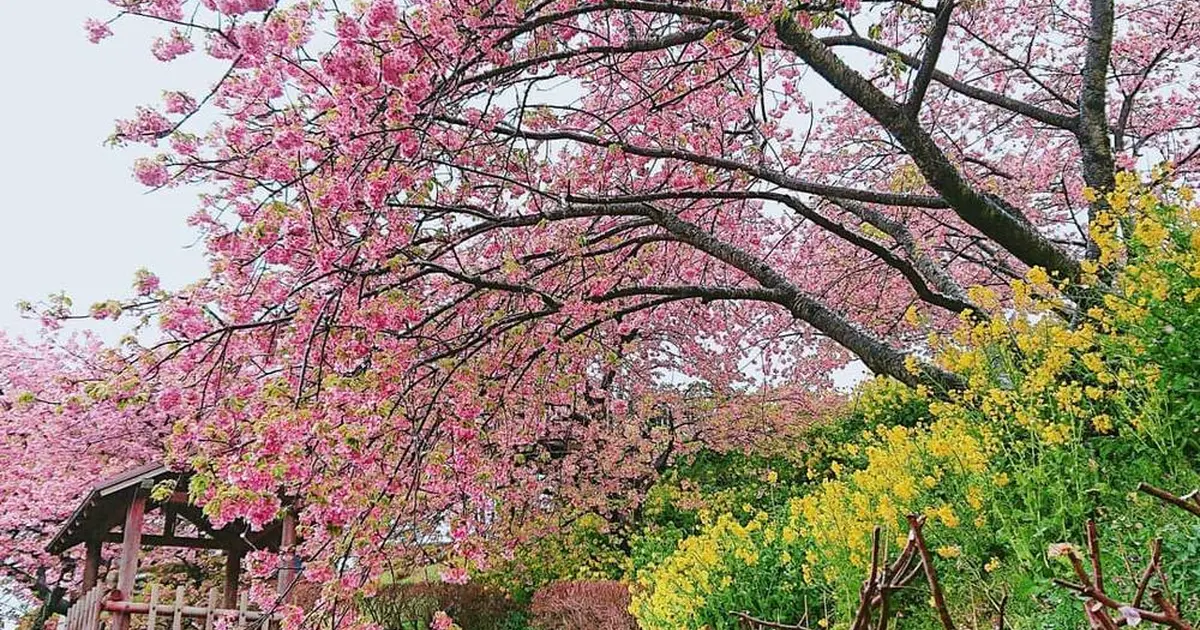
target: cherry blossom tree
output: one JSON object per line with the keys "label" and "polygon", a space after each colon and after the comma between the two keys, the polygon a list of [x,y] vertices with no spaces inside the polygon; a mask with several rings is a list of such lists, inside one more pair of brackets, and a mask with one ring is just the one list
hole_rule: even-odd
{"label": "cherry blossom tree", "polygon": [[205,239],[212,274],[186,290],[93,312],[155,314],[166,338],[136,360],[158,386],[156,413],[188,415],[171,442],[199,471],[198,493],[216,518],[270,519],[281,488],[300,499],[307,578],[356,587],[420,553],[444,525],[459,557],[480,568],[522,535],[579,512],[621,513],[661,464],[699,442],[733,449],[782,435],[827,390],[832,374],[856,359],[873,372],[939,391],[958,387],[958,377],[921,361],[924,333],[975,309],[970,285],[1002,287],[1035,266],[1063,280],[1077,277],[1095,255],[1086,226],[1110,189],[1117,170],[1171,161],[1178,177],[1193,177],[1200,162],[1200,9],[1189,0],[825,0],[814,2],[739,0],[401,0],[276,2],[272,0],[113,0],[115,16],[87,24],[88,37],[99,42],[133,17],[160,22],[165,30],[151,52],[165,62],[184,54],[208,54],[226,67],[207,94],[172,93],[117,125],[114,142],[157,145],[162,154],[136,162],[135,177],[150,187],[197,185],[207,192],[191,221]]}
{"label": "cherry blossom tree", "polygon": [[147,394],[121,356],[95,338],[84,336],[59,342],[23,343],[0,334],[0,460],[4,467],[0,479],[0,598],[40,601],[43,615],[64,611],[70,589],[79,575],[73,558],[50,558],[44,548],[92,484],[132,467],[164,458],[163,442],[169,430],[169,421],[155,413],[145,398]]}

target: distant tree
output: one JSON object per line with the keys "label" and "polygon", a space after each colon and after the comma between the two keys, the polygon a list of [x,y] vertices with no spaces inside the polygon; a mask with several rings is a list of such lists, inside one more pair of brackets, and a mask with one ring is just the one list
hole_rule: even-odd
{"label": "distant tree", "polygon": [[85,494],[96,482],[132,467],[164,457],[163,443],[170,428],[168,420],[152,411],[141,383],[130,379],[131,373],[122,356],[103,346],[98,339],[82,337],[55,345],[48,342],[29,344],[0,335],[0,553],[0,596],[16,602],[37,602],[40,606],[38,620],[66,610],[70,591],[83,572],[77,557],[60,558],[49,556],[44,548]]}

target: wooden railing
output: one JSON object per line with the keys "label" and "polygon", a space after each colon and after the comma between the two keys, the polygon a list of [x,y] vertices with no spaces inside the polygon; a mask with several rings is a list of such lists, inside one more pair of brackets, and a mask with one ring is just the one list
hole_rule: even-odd
{"label": "wooden railing", "polygon": [[100,611],[107,589],[104,585],[97,585],[75,601],[68,611],[67,617],[66,630],[98,630],[100,626]]}
{"label": "wooden railing", "polygon": [[[170,630],[184,630],[184,618],[203,619],[203,630],[213,630],[216,619],[225,618],[233,621],[233,627],[240,629],[271,630],[272,622],[278,622],[280,616],[249,609],[248,596],[244,592],[239,599],[239,608],[231,609],[218,607],[219,595],[215,589],[209,591],[207,603],[203,605],[190,605],[185,602],[185,589],[181,585],[175,589],[173,601],[164,601],[161,595],[169,590],[152,584],[148,602],[114,600],[107,597],[110,590],[106,585],[97,585],[77,600],[68,610],[66,630],[99,630],[112,627],[112,620],[122,617],[126,619],[124,627],[132,629],[156,630],[170,621]],[[144,622],[133,623],[133,616],[144,618]],[[101,618],[104,612],[110,613],[108,619]]]}

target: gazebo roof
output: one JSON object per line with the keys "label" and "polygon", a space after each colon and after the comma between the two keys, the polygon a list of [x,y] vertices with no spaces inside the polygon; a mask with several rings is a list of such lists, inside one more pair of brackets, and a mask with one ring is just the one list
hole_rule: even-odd
{"label": "gazebo roof", "polygon": [[103,480],[96,484],[76,508],[48,545],[47,552],[58,554],[84,541],[92,535],[103,535],[124,518],[126,505],[145,481],[160,482],[173,475],[180,476],[178,472],[171,472],[163,463],[153,462],[123,472]]}
{"label": "gazebo roof", "polygon": [[[153,462],[126,471],[98,482],[83,499],[47,546],[47,551],[53,554],[60,554],[73,547],[88,540],[104,540],[116,526],[124,521],[128,506],[145,485],[157,484],[171,479],[185,481],[191,473],[172,470],[160,462]],[[175,497],[170,502],[170,509],[194,524],[212,538],[186,539],[149,536],[143,538],[144,546],[183,546],[222,549],[249,544],[254,547],[278,548],[280,529],[277,522],[264,530],[248,535],[247,528],[231,524],[220,530],[213,528],[199,508]]]}

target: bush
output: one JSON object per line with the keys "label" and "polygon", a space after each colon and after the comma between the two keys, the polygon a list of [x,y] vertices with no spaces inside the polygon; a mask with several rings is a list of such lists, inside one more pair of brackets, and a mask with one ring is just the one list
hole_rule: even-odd
{"label": "bush", "polygon": [[360,607],[366,616],[386,630],[427,630],[435,611],[446,612],[462,630],[509,630],[523,626],[523,614],[519,606],[502,590],[473,583],[462,585],[442,583],[409,583],[390,585],[382,588],[374,597],[364,599]]}
{"label": "bush", "polygon": [[592,582],[561,582],[546,586],[535,593],[530,610],[532,627],[538,630],[638,630],[638,624],[629,612],[630,596],[627,586],[617,581],[596,581]]}

